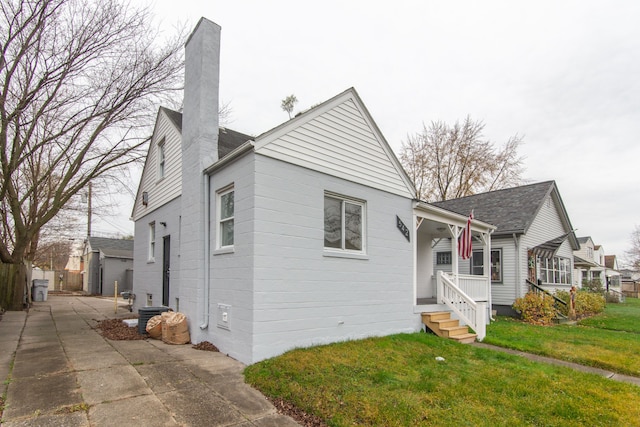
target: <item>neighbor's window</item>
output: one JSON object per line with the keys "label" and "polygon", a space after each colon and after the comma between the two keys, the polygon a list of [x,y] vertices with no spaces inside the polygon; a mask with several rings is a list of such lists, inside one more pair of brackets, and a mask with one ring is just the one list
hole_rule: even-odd
{"label": "neighbor's window", "polygon": [[539,258],[539,262],[541,274],[540,277],[543,283],[558,284],[571,284],[571,263],[569,259],[560,257],[555,257],[551,259],[543,258]]}
{"label": "neighbor's window", "polygon": [[217,195],[218,204],[218,248],[229,247],[234,245],[234,188],[231,186],[219,191]]}
{"label": "neighbor's window", "polygon": [[156,240],[155,231],[155,222],[153,222],[149,224],[149,236],[148,257],[148,261],[154,261],[155,247],[155,238]]}
{"label": "neighbor's window", "polygon": [[165,139],[163,138],[158,144],[157,149],[158,147],[158,177],[159,179],[164,177],[165,175]]}
{"label": "neighbor's window", "polygon": [[451,252],[437,252],[436,257],[436,264],[439,265],[448,265],[452,264],[452,261]]}
{"label": "neighbor's window", "polygon": [[324,247],[328,249],[348,251],[363,252],[364,244],[364,222],[365,204],[364,202],[333,195],[325,195],[324,202]]}
{"label": "neighbor's window", "polygon": [[[501,249],[495,249],[491,251],[491,282],[502,282],[502,270],[501,266],[502,258],[502,253]],[[472,252],[471,269],[471,275],[484,275],[483,260],[483,250],[478,250]]]}

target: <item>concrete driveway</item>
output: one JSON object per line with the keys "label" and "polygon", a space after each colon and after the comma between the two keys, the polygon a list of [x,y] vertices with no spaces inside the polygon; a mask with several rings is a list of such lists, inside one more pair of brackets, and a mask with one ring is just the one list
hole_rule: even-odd
{"label": "concrete driveway", "polygon": [[293,419],[278,414],[273,406],[262,394],[243,382],[243,364],[220,353],[196,350],[189,345],[174,346],[155,340],[131,341],[113,341],[103,338],[94,328],[98,320],[129,315],[125,305],[121,303],[115,314],[114,300],[92,297],[49,295],[47,302],[35,303],[29,312],[6,312],[0,322],[0,380],[4,382],[7,394],[2,422],[2,427],[31,426],[256,426],[298,426]]}

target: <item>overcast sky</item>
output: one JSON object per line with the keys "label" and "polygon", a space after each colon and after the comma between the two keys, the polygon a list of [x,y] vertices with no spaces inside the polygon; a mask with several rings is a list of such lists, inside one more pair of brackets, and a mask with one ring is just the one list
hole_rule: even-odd
{"label": "overcast sky", "polygon": [[403,140],[422,129],[423,123],[440,120],[452,123],[467,116],[485,122],[485,137],[500,145],[512,135],[524,135],[525,178],[533,182],[555,179],[578,237],[589,235],[609,253],[621,256],[629,247],[629,235],[639,221],[640,201],[638,166],[640,159],[640,28],[640,1],[540,1],[530,2],[492,1],[298,1],[149,0],[160,26],[169,32],[181,22],[191,29],[202,15],[222,26],[220,97],[233,108],[229,128],[256,135],[272,128],[289,118],[279,105],[284,96],[295,94],[299,101],[295,111],[305,109],[354,86],[396,154]]}

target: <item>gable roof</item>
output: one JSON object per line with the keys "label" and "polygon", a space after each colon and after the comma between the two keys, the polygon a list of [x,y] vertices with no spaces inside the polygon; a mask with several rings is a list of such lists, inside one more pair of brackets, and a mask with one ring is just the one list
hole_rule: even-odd
{"label": "gable roof", "polygon": [[[177,183],[169,187],[171,191],[164,191],[168,188],[142,188],[147,174],[153,173],[153,168],[150,162],[152,150],[154,146],[152,142],[148,148],[142,173],[138,184],[136,196],[132,210],[131,217],[134,221],[152,211],[158,207],[157,205],[149,209],[142,209],[142,193],[145,191],[152,191],[161,192],[163,197],[168,200],[180,196],[181,192],[181,170],[179,170],[172,175],[167,182]],[[164,137],[168,129],[173,129],[172,136],[172,147],[178,146],[175,152],[175,160],[181,166],[182,113],[173,110],[166,107],[160,107],[157,114],[152,137],[152,141],[156,140],[156,137]],[[252,136],[226,128],[220,126],[219,130],[218,147],[218,155],[220,159],[226,157],[237,148],[247,141],[254,140]],[[153,198],[157,204],[158,197]],[[169,127],[165,126],[161,127],[167,123]]]}
{"label": "gable roof", "polygon": [[[244,143],[250,140],[254,140],[254,137],[234,130],[223,127],[220,126],[218,136],[218,157],[220,160]],[[170,109],[165,107],[160,107],[160,110],[164,111],[176,128],[181,135],[182,133],[182,113]]]}
{"label": "gable roof", "polygon": [[617,265],[616,260],[617,262],[616,255],[605,255],[605,267],[611,269],[616,269]]}
{"label": "gable roof", "polygon": [[474,217],[496,226],[497,230],[493,233],[494,237],[516,234],[525,234],[533,222],[546,199],[551,196],[556,203],[562,221],[569,234],[569,238],[574,248],[580,248],[574,233],[570,232],[573,228],[554,181],[543,182],[478,194],[461,198],[431,203],[434,205],[467,216],[473,209]]}
{"label": "gable roof", "polygon": [[99,251],[103,252],[105,256],[117,258],[126,258],[133,259],[133,249],[134,241],[127,239],[119,239],[96,237],[89,237],[89,246],[92,251]]}
{"label": "gable roof", "polygon": [[354,88],[352,87],[260,135],[255,140],[254,149],[256,153],[270,157],[343,179],[413,199],[415,195],[415,187]]}
{"label": "gable roof", "polygon": [[539,183],[482,193],[461,198],[431,203],[434,205],[467,216],[473,209],[475,217],[498,227],[494,235],[509,234],[525,234],[542,205],[555,186],[553,180]]}

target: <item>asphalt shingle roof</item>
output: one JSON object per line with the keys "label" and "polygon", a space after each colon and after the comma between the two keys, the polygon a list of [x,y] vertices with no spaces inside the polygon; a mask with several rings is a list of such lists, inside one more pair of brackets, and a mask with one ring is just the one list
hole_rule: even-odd
{"label": "asphalt shingle roof", "polygon": [[103,252],[105,256],[120,258],[133,258],[133,247],[134,241],[126,239],[117,239],[97,237],[89,237],[89,245],[92,250],[98,250]]}
{"label": "asphalt shingle roof", "polygon": [[[238,147],[249,140],[254,140],[254,137],[227,128],[221,127],[219,128],[218,147],[218,158],[221,159]],[[160,107],[167,115],[179,131],[182,134],[182,113],[164,107]]]}
{"label": "asphalt shingle roof", "polygon": [[542,204],[550,193],[555,184],[553,180],[539,183],[505,189],[439,202],[432,203],[433,205],[467,216],[473,209],[475,218],[498,227],[493,236],[525,233],[533,221]]}

